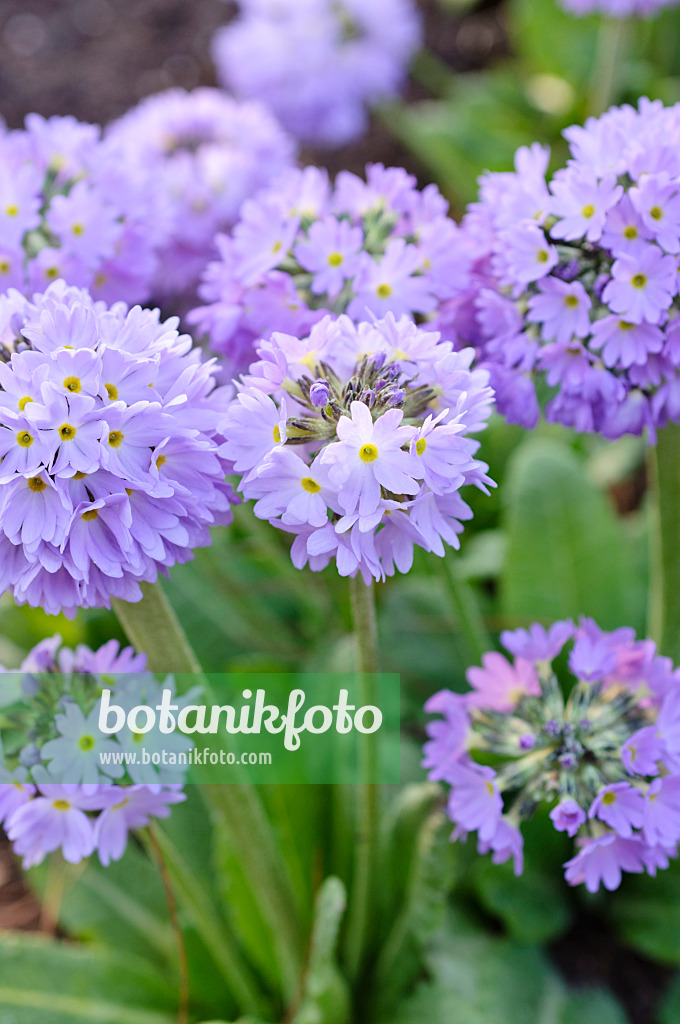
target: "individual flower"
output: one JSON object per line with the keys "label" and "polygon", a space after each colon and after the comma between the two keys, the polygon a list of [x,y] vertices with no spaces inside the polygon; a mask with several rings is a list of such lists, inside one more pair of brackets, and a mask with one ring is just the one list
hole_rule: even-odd
{"label": "individual flower", "polygon": [[447,214],[447,204],[434,185],[419,192],[414,179],[401,169],[369,164],[365,180],[348,172],[341,172],[332,187],[326,171],[311,167],[286,173],[277,184],[244,204],[239,220],[231,234],[217,239],[221,258],[208,266],[199,293],[205,304],[190,312],[189,321],[205,334],[213,350],[221,356],[229,374],[243,371],[253,358],[255,343],[277,331],[302,336],[326,313],[347,314],[356,322],[369,321],[389,314],[409,316],[421,322],[431,317],[443,303],[466,290],[469,282],[469,256],[459,239],[460,231]]}
{"label": "individual flower", "polygon": [[[130,832],[148,825],[151,819],[168,817],[171,806],[186,799],[182,789],[186,768],[173,770],[153,767],[147,784],[139,784],[131,751],[126,746],[127,728],[111,736],[100,733],[98,722],[101,690],[108,687],[126,710],[145,701],[154,706],[161,698],[161,690],[168,689],[175,704],[180,708],[191,701],[194,695],[175,696],[172,676],[159,684],[152,673],[145,671],[146,657],[111,640],[96,651],[82,645],[74,649],[63,647],[59,635],[41,641],[26,657],[18,671],[22,700],[12,705],[13,732],[9,733],[10,743],[0,747],[0,821],[26,868],[40,863],[46,855],[60,849],[65,860],[76,863],[96,853],[104,866],[123,857]],[[179,741],[186,752],[193,746],[187,736],[163,735],[164,748],[171,752]],[[150,750],[155,737],[143,734],[145,750]]]}
{"label": "individual flower", "polygon": [[340,575],[353,576],[360,572],[366,581],[410,569],[415,545],[444,556],[444,543],[457,547],[463,521],[472,515],[458,491],[469,483],[487,491],[487,466],[475,458],[479,443],[468,435],[484,426],[493,399],[484,371],[470,370],[472,351],[455,352],[451,343],[407,320],[389,315],[383,320],[356,324],[347,316],[323,318],[306,337],[275,333],[257,349],[259,357],[237,385],[237,394],[219,428],[225,439],[219,452],[242,477],[238,486],[245,498],[255,500],[254,513],[295,537],[290,554],[295,565],[321,570],[334,558]]}
{"label": "individual flower", "polygon": [[0,590],[10,590],[17,602],[74,615],[78,607],[108,605],[112,596],[139,601],[141,580],[152,581],[176,562],[190,559],[192,548],[210,543],[208,526],[229,521],[231,492],[226,482],[217,426],[228,406],[232,388],[216,387],[211,364],[203,361],[188,336],[177,334],[177,320],[160,321],[158,312],[93,301],[87,293],[57,281],[30,302],[14,290],[0,298],[0,334],[5,340],[0,366],[0,504]]}
{"label": "individual flower", "polygon": [[[585,884],[589,891],[618,888],[623,872],[648,872],[667,867],[680,842],[680,674],[666,658],[659,657],[652,641],[636,641],[633,630],[602,631],[592,620],[583,617],[578,624],[561,622],[503,633],[501,640],[515,657],[514,664],[495,651],[484,654],[483,667],[467,670],[472,690],[460,695],[445,690],[428,699],[425,711],[444,716],[428,723],[423,764],[431,779],[451,786],[447,807],[458,839],[476,830],[479,853],[491,852],[495,864],[513,857],[516,873],[521,873],[522,825],[542,804],[550,807],[549,817],[555,829],[574,839],[577,852],[564,866],[568,884]],[[568,678],[551,664],[569,643]]]}
{"label": "individual flower", "polygon": [[480,200],[469,208],[461,228],[474,264],[468,293],[435,312],[434,324],[443,323],[459,342],[476,345],[478,365],[488,368],[500,412],[512,421],[533,428],[540,414],[534,384],[542,377],[553,391],[545,408],[546,419],[583,431],[599,432],[608,438],[647,430],[652,443],[657,428],[680,418],[680,351],[677,343],[680,312],[678,257],[680,250],[680,159],[670,143],[680,124],[680,107],[642,99],[637,107],[619,106],[564,131],[571,152],[567,164],[547,180],[547,151],[537,146],[517,151],[514,172],[485,174],[480,180]]}
{"label": "individual flower", "polygon": [[16,288],[28,294],[43,290],[58,277],[89,290],[96,299],[134,303],[148,300],[158,266],[158,252],[167,233],[167,214],[151,168],[140,161],[124,161],[107,140],[98,126],[81,123],[70,117],[45,118],[33,113],[26,118],[25,128],[0,134],[0,291]]}
{"label": "individual flower", "polygon": [[287,0],[239,0],[238,16],[214,35],[212,51],[220,83],[243,99],[258,99],[271,108],[283,125],[299,139],[316,146],[337,146],[351,141],[365,132],[369,122],[366,108],[398,94],[404,82],[410,58],[421,43],[421,23],[413,0]]}
{"label": "individual flower", "polygon": [[279,177],[294,161],[295,151],[293,143],[266,107],[257,102],[240,102],[217,89],[201,88],[189,92],[176,88],[147,97],[107,128],[107,142],[125,164],[144,169],[151,177],[166,218],[166,234],[158,250],[159,264],[153,279],[153,296],[177,299],[178,294],[194,298],[195,286],[208,260],[215,257],[214,236],[233,225],[244,200]]}

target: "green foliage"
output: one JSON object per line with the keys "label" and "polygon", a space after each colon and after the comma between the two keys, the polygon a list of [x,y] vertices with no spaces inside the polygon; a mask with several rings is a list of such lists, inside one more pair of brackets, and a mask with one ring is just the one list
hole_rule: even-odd
{"label": "green foliage", "polygon": [[604,495],[586,476],[584,461],[564,442],[529,437],[519,448],[510,465],[504,493],[507,540],[506,558],[502,578],[502,609],[507,622],[512,625],[590,615],[605,629],[615,629],[623,623],[633,625],[640,633],[644,631],[644,605],[637,599],[643,589],[630,586],[637,567],[626,533]]}
{"label": "green foliage", "polygon": [[0,1020],[5,1024],[81,1024],[167,1024],[173,1023],[172,1000],[165,984],[150,971],[148,963],[109,949],[88,949],[39,937],[19,934],[2,934],[0,938]]}
{"label": "green foliage", "polygon": [[622,939],[642,954],[660,962],[680,966],[680,865],[674,860],[668,869],[659,873],[655,878],[644,876],[633,876],[626,878],[625,884],[611,901],[608,908],[610,917]]}

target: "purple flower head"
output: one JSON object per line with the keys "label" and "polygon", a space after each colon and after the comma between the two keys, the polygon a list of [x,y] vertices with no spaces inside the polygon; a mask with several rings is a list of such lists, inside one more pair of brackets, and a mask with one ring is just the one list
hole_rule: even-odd
{"label": "purple flower head", "polygon": [[[141,703],[157,704],[165,687],[173,693],[172,677],[159,684],[151,673],[144,671],[146,658],[112,640],[94,652],[83,644],[74,650],[62,646],[59,635],[41,642],[24,659],[20,672],[30,672],[31,687],[23,687],[23,702],[16,712],[21,731],[33,741],[20,749],[12,737],[13,750],[0,748],[0,822],[27,867],[40,863],[47,854],[60,848],[65,859],[75,863],[97,851],[104,866],[124,855],[129,832],[147,825],[152,817],[168,817],[171,805],[185,799],[181,791],[182,774],[170,769],[156,769],[148,784],[135,784],[135,770],[126,759],[125,732],[105,736],[98,727],[101,688],[113,689],[117,701],[127,710]],[[158,734],[165,750],[188,741]],[[173,698],[181,707],[192,699],[192,694]],[[157,739],[148,732],[144,742],[149,748]]]}
{"label": "purple flower head", "polygon": [[108,605],[112,595],[134,601],[140,598],[139,581],[152,581],[178,560],[185,561],[193,547],[208,543],[207,526],[229,520],[231,495],[224,481],[226,464],[218,453],[222,439],[216,430],[231,397],[231,388],[216,388],[211,364],[202,362],[187,336],[178,334],[175,321],[160,322],[158,312],[93,301],[88,294],[57,281],[30,302],[14,291],[0,298],[0,332],[11,323],[16,339],[10,362],[1,365],[0,438],[0,543],[4,565],[0,588],[12,592],[16,601],[71,615],[80,607]]}
{"label": "purple flower head", "polygon": [[274,5],[254,0],[240,0],[238,17],[217,32],[213,40],[213,54],[220,83],[239,97],[260,100],[271,108],[284,126],[298,138],[312,145],[339,146],[363,134],[368,124],[366,107],[396,95],[403,85],[409,60],[420,44],[421,30],[416,5],[409,0],[343,0],[339,4],[326,0],[281,0]]}
{"label": "purple flower head", "polygon": [[218,89],[202,88],[189,92],[176,88],[146,98],[107,128],[107,144],[123,163],[151,176],[165,219],[165,234],[157,253],[161,260],[153,279],[154,295],[188,294],[192,299],[201,272],[208,260],[216,255],[214,240],[216,233],[233,227],[242,203],[292,165],[295,155],[293,143],[264,106],[255,102],[239,102]]}
{"label": "purple flower head", "polygon": [[2,252],[0,256],[0,278],[3,293],[12,287],[27,293],[44,290],[57,277],[89,290],[95,298],[107,301],[143,302],[150,297],[157,268],[159,248],[167,234],[166,211],[150,168],[141,162],[121,161],[95,125],[80,124],[71,117],[43,118],[36,114],[27,116],[25,129],[6,132],[0,138],[0,226],[2,230]]}
{"label": "purple flower head", "polygon": [[239,219],[230,235],[218,238],[219,260],[208,265],[200,291],[204,305],[190,312],[189,321],[198,325],[231,374],[244,370],[252,359],[254,346],[276,330],[302,337],[325,313],[348,314],[355,322],[372,321],[391,313],[396,317],[429,317],[462,294],[468,286],[471,257],[461,244],[460,230],[447,215],[447,204],[433,185],[419,192],[414,179],[401,169],[368,165],[365,180],[347,172],[340,172],[333,187],[326,172],[313,167],[284,174],[276,186],[265,190],[243,205]]}
{"label": "purple flower head", "polygon": [[[582,618],[578,625],[560,621],[547,628],[537,624],[503,634],[502,640],[515,656],[513,663],[495,651],[483,655],[482,666],[467,670],[472,691],[460,695],[444,691],[429,699],[424,710],[442,717],[425,725],[428,736],[423,763],[431,779],[451,786],[448,803],[449,815],[456,826],[453,840],[478,829],[478,850],[499,863],[513,855],[516,873],[521,871],[521,825],[544,803],[555,829],[575,839],[579,852],[566,865],[566,880],[595,891],[601,882],[609,889],[619,886],[622,871],[654,873],[667,866],[680,841],[680,680],[667,659],[659,658],[652,641],[638,641],[628,627],[605,633],[591,619]],[[569,643],[568,666],[574,678],[560,682],[551,664]]]}
{"label": "purple flower head", "polygon": [[479,444],[468,435],[483,426],[493,397],[484,371],[470,370],[471,352],[453,352],[453,346],[405,317],[399,320],[390,314],[384,320],[355,324],[348,316],[325,317],[306,335],[277,334],[260,344],[259,357],[238,385],[238,392],[219,428],[225,440],[219,451],[241,478],[239,488],[247,500],[255,500],[255,515],[296,536],[290,553],[295,565],[321,570],[334,558],[340,575],[361,575],[367,580],[410,569],[415,544],[442,557],[445,543],[458,547],[462,522],[472,514],[458,492],[463,485],[473,484],[485,491],[489,483],[486,465],[475,458]]}
{"label": "purple flower head", "polygon": [[[667,142],[680,130],[680,108],[642,99],[637,107],[616,107],[564,132],[570,147],[570,160],[547,182],[544,151],[518,151],[514,172],[487,174],[480,180],[480,201],[471,206],[461,226],[474,261],[468,289],[475,318],[452,315],[447,330],[456,330],[458,343],[468,341],[477,349],[478,365],[491,369],[500,412],[513,421],[532,427],[536,420],[535,381],[540,375],[556,392],[546,406],[546,418],[581,431],[599,432],[609,439],[646,430],[653,444],[656,428],[680,419],[680,387],[675,322],[680,311],[678,261],[680,250],[680,164],[676,149]],[[634,8],[636,0],[611,0],[623,7]]]}

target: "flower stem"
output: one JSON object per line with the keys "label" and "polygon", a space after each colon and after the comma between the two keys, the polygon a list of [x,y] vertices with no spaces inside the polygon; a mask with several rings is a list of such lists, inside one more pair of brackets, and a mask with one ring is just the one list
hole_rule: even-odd
{"label": "flower stem", "polygon": [[680,664],[680,424],[669,424],[658,432],[657,445],[649,448],[649,463],[651,491],[651,515],[650,528],[651,550],[651,578],[648,633],[657,643],[660,653],[673,659],[676,664]]}
{"label": "flower stem", "polygon": [[455,560],[446,556],[442,561],[442,571],[460,635],[466,665],[480,665],[484,653],[492,649],[493,645],[487,633],[475,594],[467,582],[462,578]]}
{"label": "flower stem", "polygon": [[[375,866],[378,837],[378,788],[375,782],[365,781],[358,787],[357,832],[356,836],[353,881],[346,936],[346,955],[350,977],[355,981],[360,973],[367,946],[370,927],[370,905],[375,876]],[[357,648],[357,665],[360,675],[362,703],[376,704],[376,682],[374,677],[378,670],[378,651],[374,585],[365,586],[360,574],[349,581],[354,631]],[[377,753],[375,735],[362,736],[361,755],[362,777],[367,780],[376,779]]]}
{"label": "flower stem", "polygon": [[159,583],[152,584],[143,582],[141,586],[143,597],[142,602],[130,603],[114,598],[111,604],[128,638],[138,652],[146,652],[148,669],[156,672],[201,673],[201,667],[178,619]]}
{"label": "flower stem", "polygon": [[189,1016],[190,992],[190,983],[188,963],[186,948],[177,910],[177,903],[170,875],[162,851],[152,827],[148,825],[147,832],[150,848],[158,865],[165,892],[170,922],[176,944],[178,971],[178,997],[177,1024],[188,1024]]}
{"label": "flower stem", "polygon": [[599,117],[616,100],[617,96],[621,66],[624,58],[627,25],[624,18],[605,18],[601,21],[587,107],[587,115]]}

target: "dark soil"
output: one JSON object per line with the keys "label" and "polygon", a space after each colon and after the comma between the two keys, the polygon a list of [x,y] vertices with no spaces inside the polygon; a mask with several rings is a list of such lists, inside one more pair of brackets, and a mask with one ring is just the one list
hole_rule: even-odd
{"label": "dark soil", "polygon": [[[26,114],[34,110],[44,115],[70,114],[81,120],[103,123],[117,117],[145,95],[173,86],[215,85],[208,49],[213,31],[230,18],[231,6],[218,0],[57,0],[0,0],[0,114],[10,127],[21,127]],[[602,985],[610,987],[626,1007],[632,1024],[652,1024],[656,1005],[669,977],[669,971],[622,948],[599,922],[585,919],[552,949],[552,955],[568,981],[576,985]],[[462,13],[446,9],[443,0],[419,0],[425,16],[427,46],[455,71],[464,72],[483,68],[505,54],[507,45],[498,0],[485,1]],[[343,167],[360,173],[368,160],[403,166],[418,174],[417,160],[375,119],[367,137],[352,146],[330,153],[305,153],[306,160],[325,164],[333,173]],[[45,927],[38,904],[26,888],[6,840],[0,836],[0,929],[40,929]],[[625,508],[638,504],[638,481],[618,499]],[[416,100],[426,95],[420,86],[412,84],[409,96]]]}

